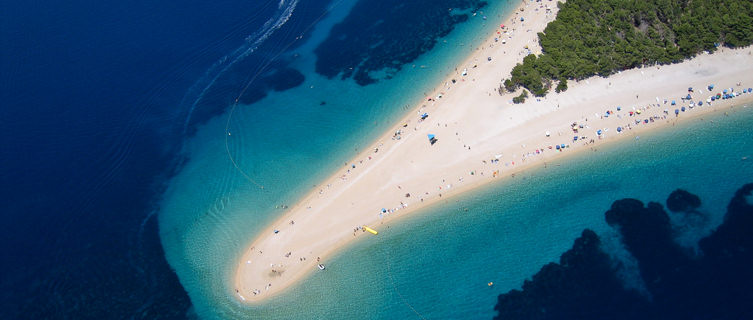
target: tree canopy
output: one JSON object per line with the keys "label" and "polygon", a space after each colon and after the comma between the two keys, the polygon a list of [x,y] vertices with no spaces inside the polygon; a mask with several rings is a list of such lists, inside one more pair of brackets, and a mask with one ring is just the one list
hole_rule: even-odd
{"label": "tree canopy", "polygon": [[[552,86],[553,81],[579,80],[595,75],[606,76],[621,70],[647,65],[676,63],[704,51],[713,52],[718,46],[741,47],[753,44],[753,1],[747,0],[570,0],[558,4],[559,11],[555,20],[549,23],[543,32],[538,33],[542,54],[528,56],[512,70],[510,78],[504,81],[505,89],[512,91],[522,86],[536,96],[544,96]],[[566,83],[557,87],[560,91],[566,90]]]}

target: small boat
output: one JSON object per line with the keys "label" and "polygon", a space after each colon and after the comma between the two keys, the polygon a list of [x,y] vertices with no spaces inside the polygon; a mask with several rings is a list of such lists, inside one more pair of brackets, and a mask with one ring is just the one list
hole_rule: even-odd
{"label": "small boat", "polygon": [[493,282],[489,282],[487,285],[490,287],[493,286]]}
{"label": "small boat", "polygon": [[325,270],[327,268],[322,264],[318,264],[318,268],[321,270]]}

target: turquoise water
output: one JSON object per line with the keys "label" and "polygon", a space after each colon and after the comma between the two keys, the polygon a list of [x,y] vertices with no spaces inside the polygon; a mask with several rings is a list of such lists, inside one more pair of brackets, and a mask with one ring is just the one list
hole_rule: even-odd
{"label": "turquoise water", "polygon": [[[263,307],[244,307],[234,299],[231,281],[237,258],[259,231],[283,212],[279,206],[292,204],[390,126],[443,78],[478,44],[496,28],[479,16],[459,25],[432,50],[397,73],[392,79],[363,87],[350,80],[326,79],[313,71],[315,60],[311,52],[328,32],[328,28],[345,16],[354,1],[339,2],[325,19],[317,24],[308,42],[295,49],[299,57],[291,64],[307,77],[301,86],[282,92],[272,92],[262,100],[251,105],[239,105],[233,110],[231,119],[226,114],[207,122],[183,148],[189,160],[171,181],[160,206],[160,233],[167,258],[192,300],[196,313],[203,318],[310,318],[311,313],[327,318],[352,318],[354,313],[364,310],[363,302],[370,300],[375,312],[381,309],[378,296],[361,299],[347,290],[334,290],[341,294],[339,301],[354,301],[342,309],[332,308],[333,288],[308,284]],[[484,9],[486,15],[492,17],[509,11],[512,3],[504,2]]]}
{"label": "turquoise water", "polygon": [[[307,78],[302,86],[280,93],[273,93],[255,104],[236,107],[230,120],[226,114],[206,123],[184,147],[189,160],[179,174],[172,180],[160,207],[160,231],[167,258],[191,297],[196,313],[203,318],[328,319],[425,317],[433,319],[492,318],[497,295],[521,286],[523,281],[569,248],[584,227],[608,233],[602,214],[616,198],[633,197],[646,201],[662,201],[678,186],[699,195],[708,208],[724,208],[732,192],[753,175],[753,164],[740,158],[753,152],[753,142],[747,128],[753,119],[750,108],[719,118],[713,123],[695,121],[667,131],[660,131],[600,148],[597,152],[572,156],[462,196],[452,198],[387,226],[380,226],[380,237],[365,237],[329,260],[327,272],[316,272],[298,286],[262,306],[250,307],[237,303],[230,283],[237,258],[262,228],[284,212],[278,206],[292,204],[382,132],[437,83],[495,27],[477,19],[461,25],[436,47],[413,64],[427,68],[407,67],[390,80],[365,87],[358,86],[351,80],[328,80],[313,73],[314,60],[310,52],[327,32],[327,28],[344,16],[352,2],[344,2],[318,26],[309,42],[298,49],[301,56],[294,64]],[[488,16],[509,11],[510,2],[485,9]],[[717,223],[722,212],[712,212]]]}

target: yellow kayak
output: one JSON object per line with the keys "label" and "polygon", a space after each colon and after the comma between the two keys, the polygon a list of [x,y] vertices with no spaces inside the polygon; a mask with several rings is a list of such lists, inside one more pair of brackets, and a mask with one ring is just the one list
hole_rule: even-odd
{"label": "yellow kayak", "polygon": [[375,235],[379,234],[378,233],[377,231],[364,225],[363,228],[365,230]]}

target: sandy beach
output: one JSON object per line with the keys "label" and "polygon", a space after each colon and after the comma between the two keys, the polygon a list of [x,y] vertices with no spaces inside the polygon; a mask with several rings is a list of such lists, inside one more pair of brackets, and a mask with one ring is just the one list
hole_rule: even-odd
{"label": "sandy beach", "polygon": [[[318,272],[318,263],[326,266],[328,257],[355,238],[380,236],[363,231],[363,225],[378,230],[383,223],[411,214],[418,209],[489,183],[501,180],[533,167],[543,166],[552,159],[579,152],[592,152],[598,145],[635,139],[648,130],[671,127],[679,121],[702,118],[709,113],[725,112],[734,105],[753,102],[753,95],[746,90],[753,85],[753,48],[721,49],[713,54],[704,54],[680,64],[648,67],[621,72],[607,78],[595,77],[578,82],[570,81],[570,89],[560,94],[552,92],[540,99],[532,97],[522,104],[513,104],[511,99],[519,93],[498,93],[502,78],[509,77],[511,69],[529,53],[540,53],[537,36],[556,15],[556,1],[525,1],[509,16],[497,23],[499,33],[491,36],[457,67],[456,73],[439,84],[400,121],[392,126],[369,147],[320,184],[251,242],[241,255],[233,283],[236,298],[247,303],[259,303],[284,291],[312,272]],[[711,95],[725,91],[738,97],[709,102]],[[428,135],[433,135],[436,140],[431,144]]]}

